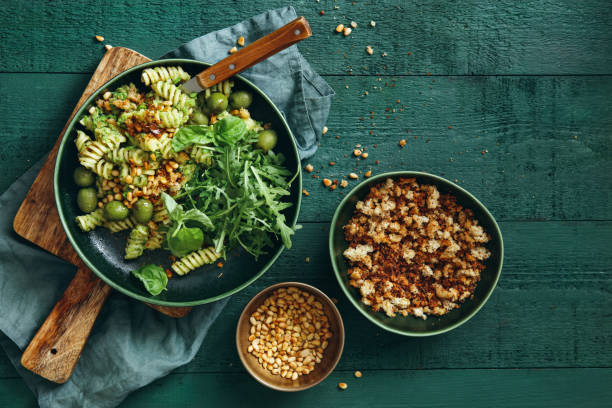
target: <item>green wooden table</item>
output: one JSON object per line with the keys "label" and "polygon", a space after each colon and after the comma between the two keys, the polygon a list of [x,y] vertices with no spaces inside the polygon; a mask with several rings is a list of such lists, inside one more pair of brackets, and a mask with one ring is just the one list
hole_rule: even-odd
{"label": "green wooden table", "polygon": [[[327,248],[328,225],[343,190],[326,191],[319,180],[305,174],[303,183],[310,196],[304,198],[296,242],[261,280],[234,297],[193,362],[131,395],[122,407],[256,406],[465,406],[608,406],[612,405],[612,76],[612,9],[608,0],[560,1],[334,1],[295,0],[292,5],[309,20],[315,36],[299,45],[302,53],[337,91],[325,136],[317,155],[309,161],[321,177],[338,178],[354,173],[407,169],[431,172],[458,182],[478,197],[500,222],[507,253],[499,285],[488,303],[470,322],[449,333],[431,338],[406,338],[383,332],[356,312],[341,292],[332,274]],[[153,58],[203,33],[221,28],[268,9],[286,5],[285,1],[205,1],[55,2],[8,0],[0,7],[0,116],[2,120],[0,158],[0,193],[51,147],[105,49],[92,38],[101,33],[110,44],[129,47]],[[316,388],[297,394],[283,394],[263,388],[244,371],[235,352],[234,331],[238,315],[250,297],[269,284],[293,279],[314,284],[339,301],[347,336],[344,354],[335,372]],[[37,403],[4,355],[0,355],[0,406],[34,407]],[[333,32],[337,24],[354,21],[360,26],[347,38]],[[361,162],[350,156],[356,143],[368,147],[369,157]],[[340,380],[349,384],[345,392],[336,387]],[[403,150],[397,146],[400,138],[408,140]],[[365,54],[366,45],[373,46],[374,55]],[[363,371],[362,379],[352,377],[355,370]]]}

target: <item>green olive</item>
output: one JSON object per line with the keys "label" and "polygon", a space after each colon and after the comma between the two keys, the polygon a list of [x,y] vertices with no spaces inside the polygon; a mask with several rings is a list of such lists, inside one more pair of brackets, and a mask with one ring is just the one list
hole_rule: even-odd
{"label": "green olive", "polygon": [[119,201],[109,201],[104,207],[104,215],[107,220],[112,221],[119,221],[127,218],[129,211],[127,207],[123,203]]}
{"label": "green olive", "polygon": [[247,108],[251,105],[252,101],[252,96],[250,92],[244,91],[237,91],[230,94],[230,102],[233,107],[238,109],[241,108]]}
{"label": "green olive", "polygon": [[93,185],[95,181],[95,177],[93,173],[83,167],[79,167],[74,170],[73,177],[75,184],[81,187],[87,187]]}
{"label": "green olive", "polygon": [[78,191],[77,198],[77,203],[80,210],[85,213],[89,213],[95,210],[97,206],[98,199],[96,194],[96,190],[93,188],[83,188]]}
{"label": "green olive", "polygon": [[226,96],[221,93],[215,92],[210,95],[207,99],[207,107],[214,113],[219,113],[223,111],[227,108],[228,104],[228,100]]}
{"label": "green olive", "polygon": [[259,133],[257,146],[265,152],[274,149],[277,143],[277,135],[275,131],[271,130],[264,130]]}
{"label": "green olive", "polygon": [[133,206],[132,209],[132,213],[135,220],[139,223],[144,224],[148,222],[152,218],[153,212],[153,207],[152,203],[148,200],[140,198]]}
{"label": "green olive", "polygon": [[197,125],[208,125],[209,121],[209,119],[205,114],[200,111],[195,110],[191,117],[191,118],[190,122]]}

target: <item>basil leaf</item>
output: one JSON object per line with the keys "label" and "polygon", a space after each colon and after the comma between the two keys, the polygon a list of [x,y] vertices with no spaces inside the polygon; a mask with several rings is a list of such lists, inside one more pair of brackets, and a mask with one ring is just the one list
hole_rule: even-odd
{"label": "basil leaf", "polygon": [[209,217],[198,209],[190,209],[184,213],[181,217],[182,222],[188,221],[192,221],[198,223],[202,226],[208,228],[214,228],[213,224]]}
{"label": "basil leaf", "polygon": [[215,140],[220,144],[234,145],[245,136],[247,130],[246,125],[243,120],[235,116],[228,116],[214,123],[214,132]]}
{"label": "basil leaf", "polygon": [[166,289],[168,278],[163,268],[157,265],[149,264],[133,271],[131,273],[143,282],[145,288],[151,295],[156,296]]}
{"label": "basil leaf", "polygon": [[183,227],[178,229],[174,226],[167,235],[167,243],[170,250],[174,256],[181,257],[188,255],[188,254],[201,248],[204,240],[204,236],[202,230],[195,227],[191,228]]}
{"label": "basil leaf", "polygon": [[180,128],[175,134],[172,139],[172,147],[175,152],[179,152],[192,145],[203,145],[211,143],[214,141],[213,133],[208,126],[196,125],[188,125]]}
{"label": "basil leaf", "polygon": [[182,213],[182,207],[177,204],[175,200],[171,196],[164,192],[162,192],[161,197],[167,212],[168,212],[170,219],[177,220]]}

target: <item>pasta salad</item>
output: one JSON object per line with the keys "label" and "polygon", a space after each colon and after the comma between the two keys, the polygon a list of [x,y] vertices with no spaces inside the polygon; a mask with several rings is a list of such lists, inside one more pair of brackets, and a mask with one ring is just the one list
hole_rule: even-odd
{"label": "pasta salad", "polygon": [[216,261],[238,245],[257,258],[273,245],[273,238],[279,238],[288,249],[295,230],[287,225],[283,210],[292,205],[282,199],[289,194],[289,186],[296,176],[283,165],[285,158],[273,150],[277,142],[277,135],[272,129],[251,117],[248,109],[253,99],[249,91],[235,90],[233,80],[224,81],[198,94],[186,94],[179,85],[191,77],[181,66],[168,67],[159,66],[142,70],[141,77],[144,90],[132,83],[104,93],[79,121],[82,128],[76,131],[75,141],[80,165],[74,172],[74,182],[80,187],[76,199],[79,208],[84,214],[76,217],[76,223],[85,233],[101,226],[114,233],[128,231],[125,249],[125,260],[132,260],[141,256],[144,251],[162,249],[169,250],[176,259],[167,270],[158,265],[146,265],[132,272],[141,279],[150,294],[157,295],[165,289],[168,277],[173,274],[184,275],[202,266]]}

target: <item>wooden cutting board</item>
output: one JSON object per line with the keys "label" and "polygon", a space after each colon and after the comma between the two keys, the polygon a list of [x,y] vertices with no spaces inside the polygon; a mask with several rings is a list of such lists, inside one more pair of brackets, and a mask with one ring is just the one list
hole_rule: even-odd
{"label": "wooden cutting board", "polygon": [[[70,243],[61,225],[54,198],[53,183],[53,176],[57,152],[67,126],[79,108],[90,95],[110,79],[133,66],[150,61],[150,59],[132,50],[121,47],[114,47],[107,51],[94,73],[60,135],[17,213],[13,225],[17,234],[78,267],[77,273],[66,290],[24,352],[21,362],[24,367],[49,380],[62,384],[70,377],[101,308],[112,289],[96,276],[83,263]],[[149,305],[153,308],[171,317],[183,317],[190,311],[190,307],[177,308]]]}

